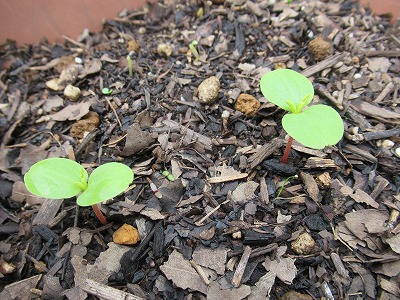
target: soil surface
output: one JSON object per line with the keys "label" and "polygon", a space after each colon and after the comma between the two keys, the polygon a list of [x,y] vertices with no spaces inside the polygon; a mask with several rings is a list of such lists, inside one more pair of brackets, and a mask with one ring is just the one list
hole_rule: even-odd
{"label": "soil surface", "polygon": [[[78,41],[69,40],[63,45],[43,42],[18,48],[12,42],[1,46],[0,101],[0,251],[1,299],[400,299],[400,212],[400,105],[400,37],[398,25],[390,25],[389,19],[373,16],[356,2],[344,0],[326,1],[185,1],[164,0],[106,21],[102,32],[83,34]],[[323,103],[337,110],[344,122],[344,137],[338,144],[319,150],[309,149],[294,141],[287,164],[280,163],[288,138],[281,125],[284,112],[264,98],[258,84],[263,75],[278,68],[287,68],[300,72],[312,81],[315,93],[312,104]],[[134,181],[124,193],[102,204],[101,209],[109,223],[101,224],[90,207],[78,207],[73,199],[50,200],[31,195],[24,185],[23,176],[34,163],[49,157],[65,157],[79,162],[90,172],[103,163],[118,161],[128,165],[135,173]],[[128,66],[128,54],[133,62],[131,75]]]}

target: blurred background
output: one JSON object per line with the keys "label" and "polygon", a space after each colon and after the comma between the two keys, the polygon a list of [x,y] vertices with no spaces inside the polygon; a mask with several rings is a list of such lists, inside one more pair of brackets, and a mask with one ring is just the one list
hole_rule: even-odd
{"label": "blurred background", "polygon": [[[145,0],[50,0],[0,0],[0,44],[9,39],[15,40],[18,44],[31,43],[36,43],[45,37],[50,42],[63,42],[62,34],[76,40],[86,27],[90,31],[100,31],[102,27],[102,20],[116,17],[120,11],[126,8],[130,10],[141,7],[147,2]],[[363,5],[371,7],[376,14],[392,13],[394,21],[400,16],[400,0],[360,0]]]}

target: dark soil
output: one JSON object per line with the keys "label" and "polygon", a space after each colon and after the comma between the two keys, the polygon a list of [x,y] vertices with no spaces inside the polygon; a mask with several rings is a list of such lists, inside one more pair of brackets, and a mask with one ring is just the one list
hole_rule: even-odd
{"label": "dark soil", "polygon": [[[0,131],[2,140],[0,152],[0,251],[1,299],[284,299],[400,299],[399,279],[400,259],[400,176],[400,97],[400,37],[398,24],[390,25],[388,18],[373,16],[353,1],[243,1],[239,0],[206,2],[165,0],[105,22],[102,33],[83,34],[78,42],[68,38],[64,45],[41,43],[19,47],[10,42],[0,47]],[[281,127],[282,111],[262,97],[259,86],[261,75],[278,68],[289,68],[302,73],[313,82],[315,93],[313,103],[329,104],[343,116],[345,135],[337,145],[314,151],[294,142],[287,165],[280,162],[288,138]],[[130,166],[135,173],[134,183],[126,192],[101,206],[109,222],[106,226],[97,220],[91,208],[76,207],[75,199],[47,200],[28,194],[22,178],[32,164],[49,157],[66,157],[83,164],[89,171],[106,162],[117,161]],[[138,228],[142,240],[132,247],[113,244],[113,235],[125,222]],[[199,103],[198,85],[214,75],[221,82],[214,103]],[[255,112],[238,111],[235,102],[242,93],[253,96],[262,103]],[[81,94],[76,101],[65,95],[64,88],[69,84],[80,88]],[[188,48],[193,39],[198,41],[199,61]],[[129,76],[126,56],[132,56],[133,76]],[[321,36],[322,45],[309,47],[310,41]],[[172,182],[161,174],[165,169],[175,176]],[[101,93],[105,87],[113,90],[110,96]]]}

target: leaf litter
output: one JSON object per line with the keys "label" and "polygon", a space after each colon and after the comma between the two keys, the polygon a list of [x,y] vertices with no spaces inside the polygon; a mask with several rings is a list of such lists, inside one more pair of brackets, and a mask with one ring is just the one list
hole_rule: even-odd
{"label": "leaf litter", "polygon": [[[9,272],[1,271],[3,287],[0,297],[6,299],[31,299],[34,292],[48,298],[86,299],[90,295],[112,299],[184,299],[279,299],[352,298],[362,295],[366,299],[398,299],[400,213],[398,153],[399,145],[399,24],[391,25],[386,17],[372,15],[353,1],[223,1],[179,3],[172,0],[148,3],[143,10],[122,12],[120,16],[105,22],[103,32],[85,35],[79,43],[68,40],[62,45],[50,45],[43,41],[35,45],[18,47],[11,42],[0,47],[1,55],[0,134],[0,182],[2,201],[0,207],[1,263],[16,266]],[[23,176],[33,163],[48,157],[66,157],[80,162],[89,170],[109,161],[123,162],[135,171],[135,181],[127,191],[101,206],[110,223],[104,226],[98,223],[89,209],[75,207],[74,198],[57,201],[33,198],[23,187]],[[335,146],[315,151],[295,142],[287,165],[279,163],[287,139],[281,125],[283,113],[263,97],[259,88],[259,80],[265,73],[283,67],[299,71],[311,80],[316,94],[312,103],[330,105],[341,114],[345,127],[345,137]],[[141,241],[131,247],[112,244],[112,236],[122,224],[138,227]],[[262,105],[247,115],[234,104],[247,93]],[[62,94],[67,84],[79,88],[82,94],[75,102]],[[202,104],[198,102],[200,88],[212,94],[213,102]],[[133,77],[128,74],[126,57],[133,46]],[[196,38],[200,61],[195,61],[188,46]],[[323,53],[314,53],[317,40],[328,44]],[[158,45],[168,45],[168,55],[159,55]],[[165,169],[174,176],[173,182],[161,175]],[[113,89],[112,95],[106,96],[100,92],[105,87]],[[99,117],[86,128],[89,117],[95,114]],[[83,64],[76,63],[75,57],[81,57]]]}

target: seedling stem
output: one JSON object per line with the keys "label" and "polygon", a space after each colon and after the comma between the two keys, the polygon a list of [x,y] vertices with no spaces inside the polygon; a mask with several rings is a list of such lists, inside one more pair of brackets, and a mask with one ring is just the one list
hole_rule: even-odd
{"label": "seedling stem", "polygon": [[129,54],[127,55],[127,59],[128,67],[129,75],[132,79],[133,76],[133,73],[132,60]]}
{"label": "seedling stem", "polygon": [[198,61],[199,59],[199,54],[196,48],[196,47],[198,43],[198,41],[197,40],[193,40],[189,45],[189,47],[195,58],[195,61]]}
{"label": "seedling stem", "polygon": [[286,164],[287,162],[287,160],[289,156],[293,140],[294,139],[290,136],[289,136],[285,150],[281,162]]}
{"label": "seedling stem", "polygon": [[98,205],[99,204],[93,204],[92,207],[94,212],[96,216],[103,225],[109,224],[108,223],[108,222],[103,214],[100,209]]}

